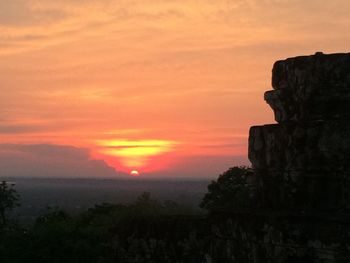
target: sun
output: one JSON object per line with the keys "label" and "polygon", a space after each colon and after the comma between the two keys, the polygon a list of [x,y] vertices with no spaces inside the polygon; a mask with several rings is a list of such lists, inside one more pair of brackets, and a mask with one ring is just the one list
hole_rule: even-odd
{"label": "sun", "polygon": [[131,176],[139,176],[139,172],[136,170],[132,170],[130,173]]}

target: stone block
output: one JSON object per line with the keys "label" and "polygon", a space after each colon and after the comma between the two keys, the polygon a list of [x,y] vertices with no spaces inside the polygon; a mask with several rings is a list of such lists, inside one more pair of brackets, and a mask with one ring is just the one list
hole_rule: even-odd
{"label": "stone block", "polygon": [[350,119],[350,53],[346,54],[337,54],[325,55],[321,53],[311,56],[306,56],[291,58],[275,62],[273,69],[272,84],[274,89],[265,93],[264,98],[274,111],[276,122],[321,120],[332,119]]}
{"label": "stone block", "polygon": [[251,127],[249,135],[249,145],[248,156],[252,164],[254,169],[259,169],[296,170],[342,170],[350,168],[350,122],[328,121],[318,121],[319,122],[273,124],[269,125]]}

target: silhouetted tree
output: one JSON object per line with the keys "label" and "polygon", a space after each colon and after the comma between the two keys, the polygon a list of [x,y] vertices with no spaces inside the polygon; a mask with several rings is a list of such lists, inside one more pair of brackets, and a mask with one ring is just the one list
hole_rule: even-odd
{"label": "silhouetted tree", "polygon": [[6,225],[7,221],[6,216],[6,212],[11,210],[15,207],[19,205],[19,196],[14,188],[14,184],[9,184],[5,181],[0,182],[0,221],[1,219],[0,225],[2,226]]}
{"label": "silhouetted tree", "polygon": [[253,172],[250,168],[246,167],[232,167],[218,177],[217,181],[212,181],[208,186],[208,193],[204,197],[200,205],[201,208],[204,208],[210,211],[225,209],[238,208],[246,208],[252,205],[253,192],[251,188],[252,187],[249,181],[253,177]]}

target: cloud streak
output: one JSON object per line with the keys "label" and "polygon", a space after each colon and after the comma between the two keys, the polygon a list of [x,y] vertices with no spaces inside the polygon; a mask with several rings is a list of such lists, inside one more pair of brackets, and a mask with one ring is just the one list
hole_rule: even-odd
{"label": "cloud streak", "polygon": [[27,145],[19,144],[0,144],[0,177],[7,177],[17,176],[26,177],[98,177],[102,178],[109,177],[113,177],[117,176],[116,171],[101,160],[93,160],[89,158],[89,149],[80,148],[69,146],[46,144],[31,144]]}
{"label": "cloud streak", "polygon": [[0,124],[0,134],[14,134],[38,132],[38,131],[42,130],[43,127],[42,127],[35,125],[6,125]]}

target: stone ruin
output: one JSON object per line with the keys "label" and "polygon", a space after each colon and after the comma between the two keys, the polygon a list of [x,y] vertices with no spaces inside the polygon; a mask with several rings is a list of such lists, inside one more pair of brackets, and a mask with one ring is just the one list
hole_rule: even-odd
{"label": "stone ruin", "polygon": [[334,209],[347,207],[349,200],[350,189],[347,184],[350,174],[350,53],[325,55],[321,52],[311,56],[304,56],[292,58],[276,62],[273,67],[272,84],[273,90],[266,92],[264,98],[274,111],[276,124],[272,124],[252,127],[250,131],[249,144],[249,158],[258,176],[263,199],[267,205],[277,207],[290,207],[304,209]]}
{"label": "stone ruin", "polygon": [[[273,211],[281,214],[285,213],[284,219],[288,226],[277,231],[279,238],[285,243],[292,243],[297,247],[308,249],[318,247],[313,252],[317,262],[350,262],[350,232],[349,228],[350,220],[350,119],[350,53],[327,55],[319,52],[311,56],[302,56],[279,61],[274,64],[272,74],[272,84],[273,90],[265,92],[264,98],[273,110],[277,124],[272,124],[251,127],[249,137],[249,158],[255,171],[255,183],[261,204],[260,208],[266,211]],[[293,237],[292,231],[297,231],[299,237]],[[276,224],[272,223],[268,228],[275,228]]]}

